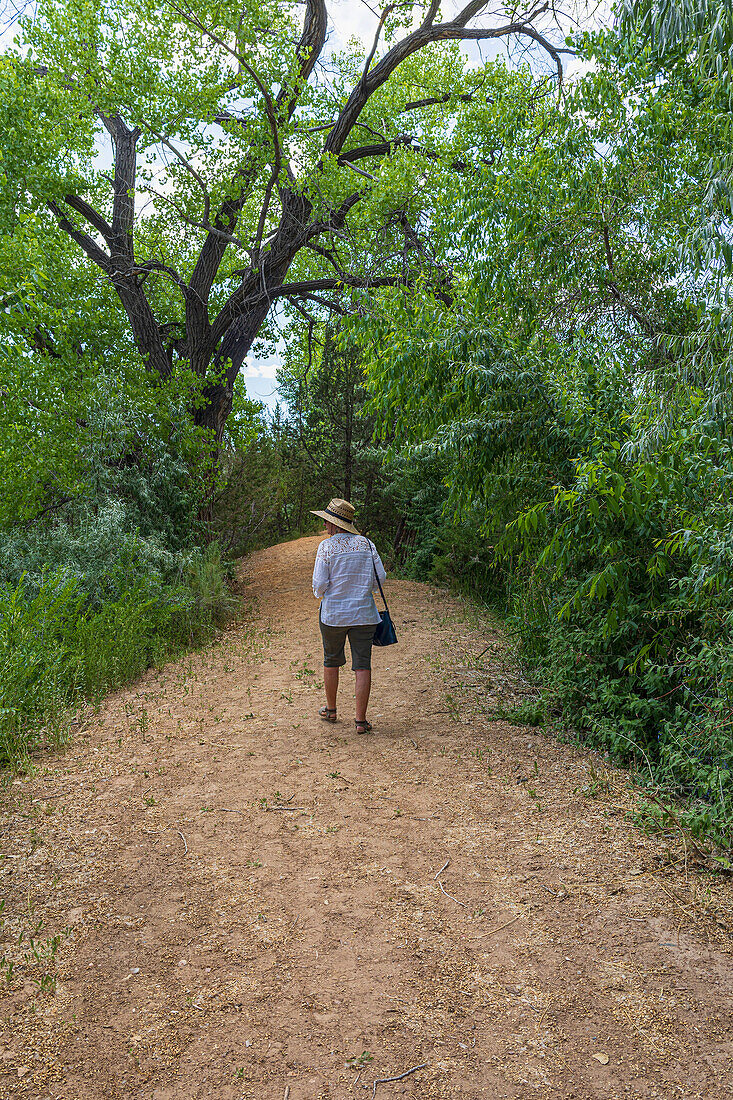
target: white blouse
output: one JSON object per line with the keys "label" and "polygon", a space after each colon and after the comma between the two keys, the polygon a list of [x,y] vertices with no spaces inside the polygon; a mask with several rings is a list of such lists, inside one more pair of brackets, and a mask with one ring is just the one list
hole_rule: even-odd
{"label": "white blouse", "polygon": [[376,585],[375,568],[382,583],[386,578],[386,572],[374,545],[364,536],[341,532],[325,539],[320,544],[317,552],[313,576],[313,591],[316,598],[322,598],[320,617],[324,625],[337,626],[375,625],[380,622],[380,615],[371,591]]}

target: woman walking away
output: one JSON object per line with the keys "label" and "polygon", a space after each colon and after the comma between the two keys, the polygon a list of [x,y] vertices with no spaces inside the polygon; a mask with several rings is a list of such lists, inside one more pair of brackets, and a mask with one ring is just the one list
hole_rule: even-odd
{"label": "woman walking away", "polygon": [[356,681],[356,706],[355,727],[358,734],[368,733],[373,729],[366,716],[371,686],[371,654],[374,631],[381,618],[372,593],[377,574],[381,583],[387,575],[373,543],[358,532],[353,522],[355,509],[350,502],[337,498],[331,500],[325,510],[311,513],[324,520],[328,538],[321,542],[317,552],[313,577],[313,590],[316,598],[322,598],[319,616],[324,652],[324,679],[326,705],[319,710],[320,717],[327,722],[337,722],[337,696],[340,667],[345,664],[345,640],[348,635]]}

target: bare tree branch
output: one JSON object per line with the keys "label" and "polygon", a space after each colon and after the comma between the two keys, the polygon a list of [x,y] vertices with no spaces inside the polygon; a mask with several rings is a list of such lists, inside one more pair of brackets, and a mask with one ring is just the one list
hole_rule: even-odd
{"label": "bare tree branch", "polygon": [[372,46],[364,64],[362,76],[362,80],[366,79],[373,59],[377,50],[378,44],[382,29],[389,15],[397,5],[390,3],[382,11],[374,37]]}
{"label": "bare tree branch", "polygon": [[86,219],[87,222],[104,238],[108,245],[112,244],[113,232],[112,228],[102,216],[84,200],[78,196],[73,194],[69,194],[64,197],[64,202],[72,209]]}
{"label": "bare tree branch", "polygon": [[302,89],[310,76],[326,41],[328,22],[325,0],[306,0],[306,11],[301,39],[295,51],[299,66],[299,73],[294,86],[289,85],[286,80],[276,99],[277,112],[284,115],[285,119],[290,120],[299,100]]}
{"label": "bare tree branch", "polygon": [[[449,92],[441,96],[437,96],[427,97],[423,99],[408,102],[402,108],[400,113],[405,113],[414,110],[435,105],[446,104],[453,102],[473,102],[475,98],[475,93],[465,93],[457,94]],[[489,97],[486,102],[493,102]]]}
{"label": "bare tree branch", "polygon": [[91,259],[107,274],[111,274],[112,268],[110,255],[103,250],[94,240],[91,236],[82,230],[69,219],[55,201],[48,201],[48,207],[56,217],[59,225],[82,249],[87,256]]}
{"label": "bare tree branch", "polygon": [[375,176],[363,169],[359,168],[348,160],[342,160],[344,161],[339,161],[339,163],[372,182],[375,180]]}
{"label": "bare tree branch", "polygon": [[364,196],[364,191],[354,193],[345,200],[341,204],[333,213],[327,222],[317,223],[313,226],[313,232],[309,235],[309,240],[325,232],[337,231],[343,228],[347,216],[350,211]]}
{"label": "bare tree branch", "polygon": [[[231,233],[219,228],[215,225],[208,224],[197,220],[189,216],[176,201],[169,196],[149,186],[145,189],[162,202],[171,206],[184,224],[207,233],[221,240],[224,250],[228,244],[233,244],[246,252],[250,251],[248,245],[238,237]],[[190,285],[193,292],[194,286],[193,277]]]}
{"label": "bare tree branch", "polygon": [[[402,62],[414,53],[433,42],[448,40],[484,40],[514,36],[527,37],[539,44],[555,61],[559,79],[563,79],[560,52],[574,52],[556,48],[532,26],[532,21],[549,8],[549,1],[532,10],[529,17],[523,17],[501,26],[490,28],[468,28],[467,23],[487,6],[486,0],[472,0],[453,20],[439,24],[426,20],[413,32],[395,44],[369,73],[362,77],[352,92],[323,146],[324,154],[339,154],[348,136],[369,99],[389,78]],[[432,3],[428,13],[434,19]]]}
{"label": "bare tree branch", "polygon": [[344,309],[338,302],[330,299],[324,299],[319,295],[302,290],[295,293],[287,295],[288,299],[295,308],[299,308],[298,301],[304,298],[315,302],[320,305],[332,311],[344,316],[348,316],[348,310]]}
{"label": "bare tree branch", "polygon": [[309,340],[309,353],[310,351],[310,334],[313,328],[318,322],[317,318],[306,309],[296,298],[290,303],[296,311],[308,322]]}
{"label": "bare tree branch", "polygon": [[194,166],[174,144],[162,134],[153,129],[147,122],[141,119],[141,125],[159,142],[172,152],[177,159],[198,184],[201,191],[204,203],[204,211],[203,220],[207,225],[210,220],[210,214],[211,198],[204,179]]}
{"label": "bare tree branch", "polygon": [[115,158],[114,191],[113,203],[111,253],[132,260],[134,253],[134,200],[136,181],[136,144],[141,132],[138,128],[129,128],[119,115],[107,117],[103,112],[97,111],[112,138]]}
{"label": "bare tree branch", "polygon": [[[61,358],[61,354],[58,351],[53,337],[44,329],[37,325],[32,332],[26,332],[25,336],[30,346],[50,358],[57,359]],[[33,409],[38,407],[29,401],[28,403]]]}
{"label": "bare tree branch", "polygon": [[338,273],[343,273],[344,269],[337,257],[334,250],[326,248],[312,241],[307,244],[308,249],[323,257]]}
{"label": "bare tree branch", "polygon": [[425,25],[430,26],[432,25],[440,7],[440,0],[431,0],[430,8],[426,14],[424,21]]}
{"label": "bare tree branch", "polygon": [[257,258],[260,254],[265,225],[270,206],[273,189],[278,177],[278,171],[274,169],[266,186],[259,219],[251,252],[253,262],[257,262]]}
{"label": "bare tree branch", "polygon": [[309,280],[283,285],[273,292],[272,298],[287,297],[325,290],[336,290],[377,288],[400,285],[405,285],[406,280],[403,275],[393,276],[360,277],[346,274],[340,278],[328,278]]}
{"label": "bare tree branch", "polygon": [[175,269],[161,262],[151,260],[141,263],[135,264],[131,271],[133,275],[155,272],[159,272],[168,275],[181,292],[185,298],[190,290],[186,283]]}

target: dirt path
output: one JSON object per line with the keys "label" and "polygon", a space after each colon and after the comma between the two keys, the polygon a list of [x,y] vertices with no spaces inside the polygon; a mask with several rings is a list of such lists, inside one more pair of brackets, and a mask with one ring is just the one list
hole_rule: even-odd
{"label": "dirt path", "polygon": [[648,839],[624,817],[632,802],[623,774],[538,732],[487,718],[498,705],[511,706],[523,685],[503,664],[504,643],[486,624],[471,624],[461,601],[423,585],[392,581],[389,587],[401,645],[376,653],[371,737],[354,736],[351,674],[347,672],[338,726],[320,723],[320,649],[309,579],[318,539],[305,539],[265,550],[246,563],[245,592],[255,597],[254,619],[231,628],[211,650],[168,666],[107,700],[66,751],[44,758],[33,778],[17,780],[4,796],[0,895],[6,900],[4,956],[18,964],[4,998],[0,1036],[0,1096],[74,1100],[306,1099],[374,1096],[374,1080],[412,1074],[376,1087],[377,1098],[677,1098],[707,1100],[733,1096],[732,885],[686,866],[675,840]]}

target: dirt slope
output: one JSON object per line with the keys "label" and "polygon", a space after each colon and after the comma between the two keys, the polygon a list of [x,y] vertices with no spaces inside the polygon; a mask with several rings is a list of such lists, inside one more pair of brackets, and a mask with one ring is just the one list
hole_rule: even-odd
{"label": "dirt slope", "polygon": [[18,965],[1,998],[0,1095],[7,1097],[161,1100],[296,1100],[374,1096],[374,1080],[416,1072],[375,1087],[378,1098],[701,1098],[733,1097],[732,886],[697,869],[676,840],[648,839],[625,818],[632,801],[622,774],[533,730],[491,720],[487,712],[512,704],[526,688],[506,664],[505,645],[489,625],[469,622],[463,603],[420,584],[392,581],[388,587],[401,644],[376,653],[371,737],[353,734],[353,677],[346,673],[337,726],[319,722],[321,656],[309,576],[318,539],[305,539],[262,551],[243,566],[244,591],[253,598],[252,614],[205,653],[172,664],[108,699],[64,752],[43,758],[36,774],[4,791],[0,899],[6,899],[4,956]]}

